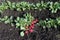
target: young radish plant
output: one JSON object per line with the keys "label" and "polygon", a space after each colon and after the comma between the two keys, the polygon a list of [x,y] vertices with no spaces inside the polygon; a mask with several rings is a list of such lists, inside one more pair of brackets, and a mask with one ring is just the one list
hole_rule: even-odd
{"label": "young radish plant", "polygon": [[37,25],[44,27],[42,28],[47,28],[45,27],[50,28],[52,27],[57,28],[57,25],[60,25],[60,17],[59,17],[55,19],[50,19],[52,18],[44,20],[40,20],[38,24]]}
{"label": "young radish plant", "polygon": [[19,33],[21,34],[19,35],[24,36],[24,34],[28,34],[29,32],[32,33],[33,32],[34,24],[39,20],[35,19],[34,20],[34,16],[33,18],[30,13],[26,13],[28,14],[24,14],[24,16],[25,18],[16,17],[18,18],[15,20],[16,24],[16,28],[19,28],[20,30],[24,30]]}
{"label": "young radish plant", "polygon": [[30,10],[34,10],[35,9],[40,10],[40,11],[44,9],[44,10],[47,9],[51,10],[52,13],[56,13],[59,9],[60,11],[60,3],[58,2],[44,2],[42,1],[38,3],[34,4],[35,3],[24,2],[24,1],[16,3],[14,1],[13,3],[9,1],[8,1],[1,3],[0,8],[0,10],[1,14],[2,12],[3,11],[7,9],[20,11]]}
{"label": "young radish plant", "polygon": [[60,10],[60,3],[56,2],[55,3],[51,2],[50,3],[49,8],[50,6],[49,11],[50,9],[52,13],[56,13],[59,8]]}
{"label": "young radish plant", "polygon": [[8,17],[10,16],[5,16],[2,18],[0,18],[0,22],[4,22],[6,24],[11,24],[11,26],[14,26],[13,21],[13,16]]}
{"label": "young radish plant", "polygon": [[57,20],[57,23],[60,27],[60,17],[55,19]]}

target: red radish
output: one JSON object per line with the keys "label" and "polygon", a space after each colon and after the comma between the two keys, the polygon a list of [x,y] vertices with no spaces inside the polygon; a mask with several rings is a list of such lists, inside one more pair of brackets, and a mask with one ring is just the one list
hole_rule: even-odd
{"label": "red radish", "polygon": [[30,27],[33,28],[35,27]]}
{"label": "red radish", "polygon": [[28,34],[28,31],[26,29],[25,33]]}
{"label": "red radish", "polygon": [[[27,35],[30,31],[31,34],[34,30],[33,31],[34,25],[38,20],[36,19],[34,20],[33,20],[30,26],[26,26],[26,30],[25,32]],[[28,29],[28,30],[27,31],[27,29]]]}
{"label": "red radish", "polygon": [[36,19],[32,21],[32,24],[36,23],[38,20]]}
{"label": "red radish", "polygon": [[29,30],[32,34],[33,30],[32,29]]}
{"label": "red radish", "polygon": [[34,28],[34,24],[31,24],[29,27],[29,29],[33,29]]}
{"label": "red radish", "polygon": [[27,29],[28,29],[28,26],[24,27]]}
{"label": "red radish", "polygon": [[35,19],[35,21],[38,21],[38,19]]}
{"label": "red radish", "polygon": [[34,28],[34,24],[33,24],[29,26],[32,28]]}
{"label": "red radish", "polygon": [[29,29],[32,29],[32,27],[29,27]]}
{"label": "red radish", "polygon": [[26,26],[25,29],[28,30],[29,30],[29,26]]}

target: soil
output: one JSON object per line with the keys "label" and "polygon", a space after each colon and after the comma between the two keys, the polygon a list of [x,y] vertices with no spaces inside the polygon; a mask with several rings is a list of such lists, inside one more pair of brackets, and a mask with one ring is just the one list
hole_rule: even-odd
{"label": "soil", "polygon": [[[34,28],[35,32],[28,34],[30,35],[25,35],[24,37],[20,37],[19,32],[20,30],[16,28],[14,27],[16,26],[12,27],[12,26],[8,24],[0,23],[0,40],[60,40],[60,36],[59,38],[60,32],[60,28],[59,27],[57,28],[52,28],[48,29],[48,28],[43,29],[43,28],[36,25],[35,26],[35,30]],[[31,12],[32,16],[34,16],[36,18],[44,20],[44,19],[48,18],[52,18],[53,19],[60,16],[59,12],[60,14],[60,11],[58,11],[58,12],[53,14],[48,10],[47,9],[45,10],[40,11],[36,10],[29,11],[27,12]],[[22,12],[20,12],[13,10],[14,11],[7,9],[9,10],[4,11],[1,16],[2,17],[7,15],[8,16],[12,16],[17,17],[18,16],[22,17],[22,15],[26,13],[26,11]],[[4,14],[3,15],[3,13],[4,13]]]}
{"label": "soil", "polygon": [[[11,25],[8,24],[0,23],[0,40],[60,40],[60,27],[58,26],[58,28],[50,28],[50,29],[46,28],[44,29],[42,27],[35,25],[35,29],[34,30],[35,30],[35,32],[29,34],[29,35],[26,35],[24,37],[22,37],[19,35],[19,32],[20,30],[16,28],[15,28],[15,26],[12,27]],[[55,19],[55,18],[60,16],[60,10],[57,11],[58,12],[53,14],[48,9],[40,11],[39,10],[32,10],[27,12],[31,12],[32,16],[34,16],[35,18],[42,19],[42,20],[45,20],[46,18],[52,18],[52,19]],[[7,16],[13,16],[16,17],[19,16],[22,17],[24,13],[25,15],[26,11],[19,12],[15,10],[12,11],[12,10],[9,10],[10,9],[4,11],[0,17],[2,17],[7,15]],[[35,0],[35,1],[34,0],[31,0],[29,2],[35,2],[35,3],[40,0]],[[16,0],[14,0],[14,2],[18,2],[19,0],[16,1]],[[53,2],[58,1],[58,0],[56,0],[55,1],[53,0]],[[44,1],[47,1],[47,0]],[[11,0],[12,1],[12,0]],[[27,0],[28,1],[28,0]],[[51,0],[50,0],[51,1]]]}

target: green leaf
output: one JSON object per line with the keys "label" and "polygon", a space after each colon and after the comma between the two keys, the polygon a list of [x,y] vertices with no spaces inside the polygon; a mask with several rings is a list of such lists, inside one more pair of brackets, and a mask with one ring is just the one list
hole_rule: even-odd
{"label": "green leaf", "polygon": [[9,1],[7,1],[7,3],[10,7],[11,6],[11,2]]}
{"label": "green leaf", "polygon": [[12,24],[11,22],[11,26],[14,26],[13,22]]}
{"label": "green leaf", "polygon": [[20,26],[20,24],[18,23],[16,23],[16,26]]}
{"label": "green leaf", "polygon": [[17,17],[17,21],[21,20],[19,19],[21,18]]}
{"label": "green leaf", "polygon": [[57,25],[54,25],[55,28],[57,28]]}
{"label": "green leaf", "polygon": [[20,7],[20,3],[18,3],[20,2],[16,3],[16,7],[19,8]]}
{"label": "green leaf", "polygon": [[47,27],[43,26],[44,29]]}
{"label": "green leaf", "polygon": [[22,29],[20,30],[25,30],[25,27],[21,27],[23,26],[19,27]]}
{"label": "green leaf", "polygon": [[5,24],[10,23],[10,22],[11,21],[7,20],[4,22]]}
{"label": "green leaf", "polygon": [[8,16],[5,16],[4,19],[7,20],[8,18]]}
{"label": "green leaf", "polygon": [[15,3],[12,3],[12,8],[16,8],[15,5]]}
{"label": "green leaf", "polygon": [[20,32],[20,36],[24,37],[22,36],[24,36],[24,32],[22,32],[24,31]]}
{"label": "green leaf", "polygon": [[23,8],[23,11],[27,10],[25,9],[27,8]]}
{"label": "green leaf", "polygon": [[13,16],[11,16],[10,19],[13,19]]}
{"label": "green leaf", "polygon": [[17,8],[17,11],[21,11],[21,9],[19,8]]}
{"label": "green leaf", "polygon": [[2,18],[1,17],[1,21],[4,21],[6,19]]}
{"label": "green leaf", "polygon": [[16,28],[19,28],[19,26],[16,26]]}

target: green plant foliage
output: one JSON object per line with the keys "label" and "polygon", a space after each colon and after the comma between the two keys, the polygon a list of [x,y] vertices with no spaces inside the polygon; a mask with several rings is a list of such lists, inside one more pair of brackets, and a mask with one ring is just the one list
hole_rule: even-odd
{"label": "green plant foliage", "polygon": [[25,18],[16,17],[18,18],[15,20],[16,24],[16,28],[19,28],[19,26],[21,30],[25,30],[25,26],[26,26],[30,25],[32,20],[33,20],[35,19],[31,16],[30,12],[28,15],[28,13],[24,15]]}
{"label": "green plant foliage", "polygon": [[20,36],[24,37],[22,36],[24,36],[24,32],[22,32],[24,31],[20,32]]}
{"label": "green plant foliage", "polygon": [[8,9],[7,3],[3,2],[5,3],[1,3],[0,8],[0,10],[1,14],[4,10]]}
{"label": "green plant foliage", "polygon": [[0,18],[0,22],[4,22],[6,24],[11,24],[12,27],[13,25],[13,16],[10,17],[6,16],[2,17],[4,18]]}
{"label": "green plant foliage", "polygon": [[60,10],[60,3],[56,2],[54,3],[52,2],[51,1],[49,6],[52,13],[56,13],[59,8]]}
{"label": "green plant foliage", "polygon": [[60,24],[60,17],[55,19],[57,20],[57,23],[59,26]]}
{"label": "green plant foliage", "polygon": [[[14,24],[15,23],[16,28],[20,28],[19,29],[23,31],[21,32],[20,33],[20,34],[23,38],[24,34],[24,31],[28,30],[25,28],[30,25],[31,25],[31,23],[34,19],[34,17],[32,17],[31,13],[27,13],[23,15],[25,17],[23,18],[17,17],[17,18],[13,20],[13,16],[8,17],[10,16],[5,16],[1,18],[0,17],[0,22],[4,22],[6,24],[11,24],[11,26],[14,26]],[[47,27],[48,28],[54,27],[57,28],[59,24],[60,27],[60,17],[59,17],[55,19],[53,19],[49,18],[51,19],[46,18],[46,20],[40,20],[37,24],[42,27],[45,28]],[[12,22],[14,21],[14,23]]]}
{"label": "green plant foliage", "polygon": [[46,20],[40,20],[38,24],[38,25],[43,27],[44,29],[45,27],[49,28],[53,27],[57,28],[57,25],[60,25],[60,16],[59,18]]}
{"label": "green plant foliage", "polygon": [[[4,10],[8,9],[12,10],[16,9],[18,11],[33,10],[36,10],[34,9],[40,10],[40,11],[44,9],[44,10],[48,8],[52,13],[56,13],[59,9],[60,11],[60,3],[58,2],[53,2],[55,3],[51,2],[45,2],[41,1],[40,3],[33,4],[35,3],[24,2],[24,1],[16,3],[14,1],[13,3],[9,1],[1,3],[0,8],[0,12],[1,14]],[[12,22],[16,22],[15,23],[16,28],[20,28],[19,29],[24,31],[20,32],[20,35],[23,36],[24,36],[24,32],[26,29],[27,31],[26,26],[30,26],[32,21],[34,20],[34,17],[32,17],[31,13],[27,13],[23,15],[25,17],[23,18],[18,17],[14,20],[13,21],[13,16],[9,17],[10,16],[5,16],[2,18],[0,18],[0,22],[4,22],[6,24],[11,24],[11,26],[14,26],[14,23]],[[39,23],[37,23],[38,25],[43,27],[43,28],[47,27],[48,28],[54,27],[57,28],[58,24],[60,27],[60,16],[59,18],[53,19],[49,18],[51,19],[41,20],[40,19]]]}
{"label": "green plant foliage", "polygon": [[45,2],[41,1],[40,3],[33,4],[35,3],[24,2],[24,1],[16,3],[14,1],[13,3],[9,1],[5,2],[3,2],[0,6],[0,12],[1,12],[9,8],[9,9],[13,10],[16,9],[18,11],[22,11],[29,10],[33,9],[32,10],[36,9],[42,11],[40,10],[47,9],[48,8],[52,13],[56,13],[59,8],[60,11],[60,3],[58,2]]}
{"label": "green plant foliage", "polygon": [[[17,17],[14,21],[13,16],[11,16],[9,17],[9,16],[4,16],[4,17],[0,18],[0,22],[6,23],[5,24],[11,24],[11,26],[14,26],[14,24],[16,25],[16,28],[19,28],[20,30],[24,30],[22,32],[20,32],[20,34],[21,36],[24,36],[24,31],[26,30],[26,26],[29,26],[34,19],[34,17],[31,16],[31,13],[26,13],[26,14],[24,14],[24,16],[25,18],[20,18],[20,17]],[[13,23],[14,22],[14,23]],[[16,23],[16,24],[15,23]]]}
{"label": "green plant foliage", "polygon": [[36,9],[39,9],[41,12],[42,9],[46,9],[48,5],[48,3],[44,3],[42,0],[41,3],[36,3]]}
{"label": "green plant foliage", "polygon": [[[17,17],[15,21],[16,23],[16,28],[21,28],[19,29],[25,31],[26,30],[26,26],[29,26],[34,19],[31,15],[30,13],[26,13],[28,14],[24,14],[24,17],[26,18],[23,18]],[[22,32],[19,33],[21,34],[19,35],[24,36],[24,33]]]}

